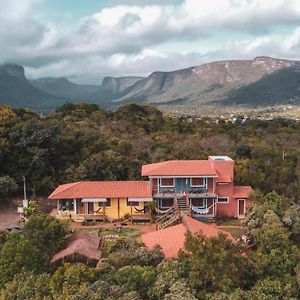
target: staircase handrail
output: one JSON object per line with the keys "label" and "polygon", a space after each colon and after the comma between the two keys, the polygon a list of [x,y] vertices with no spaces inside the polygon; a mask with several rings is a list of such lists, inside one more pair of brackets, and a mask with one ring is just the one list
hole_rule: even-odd
{"label": "staircase handrail", "polygon": [[156,223],[162,222],[163,220],[168,218],[170,215],[174,214],[175,210],[175,208],[173,205],[171,210],[170,210],[165,214],[156,220]]}
{"label": "staircase handrail", "polygon": [[174,205],[165,210],[161,210],[155,207],[155,211],[158,213],[163,215],[167,213],[173,209],[174,207]]}

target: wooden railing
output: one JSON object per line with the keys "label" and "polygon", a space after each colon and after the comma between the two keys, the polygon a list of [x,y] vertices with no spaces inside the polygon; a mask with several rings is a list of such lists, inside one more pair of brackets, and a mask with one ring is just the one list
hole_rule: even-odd
{"label": "wooden railing", "polygon": [[165,214],[156,220],[156,229],[158,230],[163,229],[167,227],[180,219],[180,213],[178,205],[177,198],[175,198],[174,203],[174,205],[170,208],[169,208]]}

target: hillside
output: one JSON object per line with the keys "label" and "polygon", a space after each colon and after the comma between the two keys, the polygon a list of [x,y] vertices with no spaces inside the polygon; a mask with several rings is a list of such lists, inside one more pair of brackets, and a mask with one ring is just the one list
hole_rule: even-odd
{"label": "hillside", "polygon": [[46,93],[56,95],[54,96],[65,98],[69,101],[84,100],[88,99],[92,94],[96,92],[99,86],[93,85],[89,85],[77,84],[72,82],[66,78],[62,77],[60,78],[42,78],[33,80],[29,80],[31,84],[40,90]]}
{"label": "hillside", "polygon": [[122,97],[123,93],[129,88],[137,82],[143,79],[142,77],[137,77],[131,76],[125,77],[121,77],[117,78],[108,76],[104,78],[103,78],[101,86],[88,98],[99,104],[101,103],[109,105],[112,100]]}
{"label": "hillside", "polygon": [[14,107],[28,107],[38,109],[44,108],[42,109],[52,108],[62,104],[66,101],[61,98],[44,92],[31,85],[29,81],[26,79],[23,67],[18,65],[10,64],[0,65],[0,104],[6,104],[10,105]]}
{"label": "hillside", "polygon": [[[239,88],[256,82],[260,80],[265,76],[280,70],[294,66],[297,62],[264,57],[258,57],[253,60],[239,60],[215,62],[172,72],[154,72],[148,77],[139,81],[126,90],[126,95],[116,100],[116,102],[125,102],[129,101],[141,102],[145,102],[153,104],[174,104],[197,105],[205,104],[221,100],[228,97],[232,92]],[[244,104],[250,104],[257,99],[248,98],[248,102],[244,102]],[[263,104],[268,104],[268,99],[266,98]],[[271,81],[268,87],[273,88]]]}
{"label": "hillside", "polygon": [[95,103],[107,108],[114,108],[127,103],[145,103],[160,107],[169,112],[179,111],[186,113],[193,109],[199,111],[206,107],[240,106],[245,107],[265,107],[290,103],[299,104],[300,72],[300,62],[266,57],[258,57],[252,60],[234,60],[214,62],[175,71],[169,72],[154,72],[145,78],[128,76],[124,77],[105,77],[100,86],[76,84],[65,78],[44,78],[28,81],[25,76],[23,67],[16,65],[4,65],[0,67],[0,103],[7,104],[13,107],[30,107],[39,110],[48,109],[52,110],[65,102],[80,102]]}
{"label": "hillside", "polygon": [[248,85],[239,88],[230,93],[226,99],[222,100],[222,105],[251,105],[255,106],[274,105],[283,103],[296,104],[300,104],[300,65],[297,64],[291,67],[282,69],[265,76],[259,80]]}

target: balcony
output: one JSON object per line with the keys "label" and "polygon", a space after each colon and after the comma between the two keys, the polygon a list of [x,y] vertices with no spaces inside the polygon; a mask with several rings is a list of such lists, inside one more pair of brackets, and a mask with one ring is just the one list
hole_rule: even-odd
{"label": "balcony", "polygon": [[175,186],[174,188],[160,188],[158,193],[157,189],[154,192],[154,198],[163,198],[182,197],[187,196],[191,198],[204,197],[216,197],[217,195],[212,189],[200,188],[191,188],[191,187],[185,191],[180,190],[176,190]]}

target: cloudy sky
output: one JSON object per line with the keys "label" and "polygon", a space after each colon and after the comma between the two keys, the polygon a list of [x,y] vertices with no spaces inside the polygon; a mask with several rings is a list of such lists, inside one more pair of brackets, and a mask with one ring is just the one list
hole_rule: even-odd
{"label": "cloudy sky", "polygon": [[216,60],[250,58],[263,55],[291,59],[300,59],[300,0],[151,0],[4,0],[0,0],[0,63],[7,62],[19,63],[25,66],[27,77],[65,76],[77,82],[100,83],[103,76],[146,75],[157,70],[167,71],[186,67]]}

